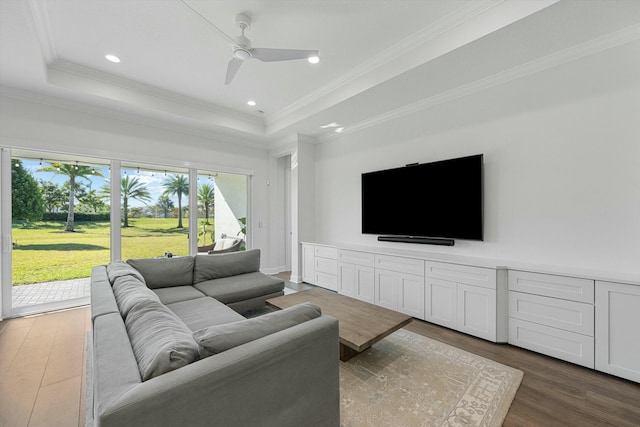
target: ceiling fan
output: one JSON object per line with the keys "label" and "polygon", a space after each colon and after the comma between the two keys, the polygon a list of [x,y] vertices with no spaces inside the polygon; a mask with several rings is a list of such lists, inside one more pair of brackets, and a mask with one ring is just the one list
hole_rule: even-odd
{"label": "ceiling fan", "polygon": [[229,85],[235,76],[243,62],[250,59],[257,59],[264,62],[285,61],[291,60],[306,59],[312,63],[319,63],[318,50],[277,49],[273,48],[253,48],[251,42],[245,35],[245,31],[251,28],[251,18],[247,15],[243,13],[237,14],[235,18],[236,26],[240,28],[242,34],[234,38],[227,34],[194,9],[183,0],[180,1],[204,20],[222,35],[233,43],[233,55],[227,66],[227,70],[225,80],[225,85]]}

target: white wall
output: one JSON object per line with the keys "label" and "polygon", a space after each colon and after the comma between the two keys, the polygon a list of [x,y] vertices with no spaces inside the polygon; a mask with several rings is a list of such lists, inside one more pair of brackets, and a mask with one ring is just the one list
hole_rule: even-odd
{"label": "white wall", "polygon": [[[590,59],[504,85],[319,144],[316,149],[316,215],[315,240],[494,258],[513,264],[523,263],[628,274],[640,278],[640,81],[638,69],[611,70],[602,80],[589,80],[575,71],[599,58]],[[485,242],[457,241],[453,247],[377,242],[375,236],[361,235],[360,174],[367,171],[400,166],[414,162],[426,162],[484,152],[485,170]],[[416,196],[428,198],[428,189],[416,188]],[[596,65],[606,68],[608,64],[601,59]],[[387,203],[393,203],[393,195],[385,195]]]}
{"label": "white wall", "polygon": [[268,155],[266,150],[231,143],[186,133],[161,126],[148,125],[114,118],[105,115],[83,112],[81,107],[64,108],[2,96],[0,100],[0,146],[8,147],[83,155],[105,159],[116,159],[168,166],[191,167],[252,175],[252,197],[249,216],[252,247],[262,249],[263,267],[268,268],[269,253],[267,228],[258,228],[259,221],[267,222],[269,200],[266,186],[268,165]]}
{"label": "white wall", "polygon": [[247,237],[241,233],[243,225],[239,222],[240,218],[247,217],[247,181],[246,177],[235,174],[224,174],[219,174],[214,178],[215,186],[215,204],[214,209],[215,239],[219,240],[222,234],[232,237],[239,236],[244,239]]}

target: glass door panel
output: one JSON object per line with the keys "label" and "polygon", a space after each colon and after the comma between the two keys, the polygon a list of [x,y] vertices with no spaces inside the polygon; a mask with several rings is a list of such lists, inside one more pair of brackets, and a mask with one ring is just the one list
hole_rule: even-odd
{"label": "glass door panel", "polygon": [[43,153],[31,153],[25,156],[13,156],[11,160],[12,240],[11,265],[12,280],[11,307],[17,311],[24,311],[33,306],[43,305],[70,306],[88,302],[90,274],[93,266],[108,263],[110,259],[110,206],[108,194],[109,170],[107,166],[79,158],[54,156]]}
{"label": "glass door panel", "polygon": [[189,255],[189,208],[188,204],[189,178],[187,171],[168,171],[147,166],[140,167],[134,166],[123,166],[121,172],[121,237],[122,259],[159,257],[167,255],[178,256]]}
{"label": "glass door panel", "polygon": [[199,171],[198,178],[198,251],[203,252],[211,250],[213,245],[225,238],[237,238],[242,240],[242,244],[237,249],[242,250],[246,249],[247,234],[247,207],[248,193],[247,189],[248,179],[245,175],[228,173]]}

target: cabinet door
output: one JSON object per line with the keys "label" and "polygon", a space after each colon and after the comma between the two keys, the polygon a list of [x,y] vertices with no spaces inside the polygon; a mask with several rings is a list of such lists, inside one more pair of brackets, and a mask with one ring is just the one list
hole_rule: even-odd
{"label": "cabinet door", "polygon": [[593,337],[560,329],[522,320],[515,318],[509,318],[509,343],[513,345],[551,356],[593,369],[594,367],[594,341]]}
{"label": "cabinet door", "polygon": [[373,304],[375,299],[374,296],[374,267],[359,266],[355,266],[354,297],[363,301]]}
{"label": "cabinet door", "polygon": [[640,325],[640,286],[598,281],[595,286],[596,319],[595,324],[595,369],[634,381],[640,382],[640,335],[638,331],[638,325]]}
{"label": "cabinet door", "polygon": [[397,310],[408,315],[421,319],[424,319],[424,277],[410,274],[399,273],[398,290],[398,306]]}
{"label": "cabinet door", "polygon": [[302,278],[304,282],[311,284],[315,284],[315,264],[314,245],[302,244]]}
{"label": "cabinet door", "polygon": [[338,293],[348,296],[353,297],[355,293],[354,291],[356,286],[356,266],[352,264],[344,263],[338,263]]}
{"label": "cabinet door", "polygon": [[329,274],[322,272],[316,271],[315,276],[315,285],[334,291],[338,292],[337,291],[338,282],[336,274]]}
{"label": "cabinet door", "polygon": [[473,286],[457,283],[457,301],[458,307],[457,311],[458,317],[457,322],[459,331],[496,342],[496,290],[485,288],[477,286]]}
{"label": "cabinet door", "polygon": [[425,315],[424,320],[453,329],[457,329],[457,284],[453,282],[427,277],[425,283]]}
{"label": "cabinet door", "polygon": [[400,273],[378,269],[375,269],[375,281],[374,304],[393,310],[397,310],[397,293],[399,277]]}

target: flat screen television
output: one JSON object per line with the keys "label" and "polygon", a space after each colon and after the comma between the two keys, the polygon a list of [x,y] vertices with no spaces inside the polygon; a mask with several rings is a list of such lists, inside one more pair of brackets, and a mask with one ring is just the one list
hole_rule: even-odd
{"label": "flat screen television", "polygon": [[[432,243],[453,245],[453,239],[474,240],[483,240],[483,154],[469,156],[427,163],[413,164],[396,168],[362,173],[362,234],[391,235],[379,237],[379,240],[402,241],[421,243]],[[443,241],[450,243],[437,243]]]}

